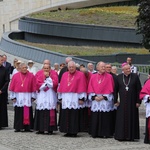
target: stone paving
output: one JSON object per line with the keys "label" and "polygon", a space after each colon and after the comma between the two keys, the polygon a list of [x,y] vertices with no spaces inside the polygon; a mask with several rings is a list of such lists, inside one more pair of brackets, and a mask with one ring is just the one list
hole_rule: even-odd
{"label": "stone paving", "polygon": [[[149,144],[144,144],[143,142],[144,138],[145,120],[145,109],[142,103],[140,110],[140,139],[139,141],[131,142],[121,142],[117,141],[112,138],[105,139],[97,138],[92,138],[86,133],[79,133],[77,138],[68,138],[63,136],[63,134],[58,131],[56,132],[52,135],[38,135],[33,132],[31,133],[22,132],[20,133],[15,133],[13,127],[13,120],[14,114],[12,105],[12,101],[8,106],[9,127],[2,130],[0,130],[0,150],[52,150],[100,150],[131,150],[129,149],[136,150],[141,150],[141,149],[145,150],[149,150],[150,148]],[[18,57],[10,55],[11,54],[6,54],[8,57],[8,61],[12,63],[13,59]],[[0,50],[0,54],[4,54],[4,52]],[[36,65],[41,67],[41,64],[34,64]],[[19,60],[23,60],[25,59],[19,58]]]}

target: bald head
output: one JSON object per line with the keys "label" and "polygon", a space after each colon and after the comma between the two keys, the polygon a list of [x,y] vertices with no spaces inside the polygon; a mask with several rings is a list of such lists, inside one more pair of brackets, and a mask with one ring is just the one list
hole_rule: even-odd
{"label": "bald head", "polygon": [[47,59],[43,61],[43,65],[48,64],[50,65],[50,60]]}

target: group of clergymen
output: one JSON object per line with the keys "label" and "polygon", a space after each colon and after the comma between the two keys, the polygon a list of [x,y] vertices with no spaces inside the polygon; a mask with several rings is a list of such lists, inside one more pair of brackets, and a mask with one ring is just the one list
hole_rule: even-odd
{"label": "group of clergymen", "polygon": [[[65,133],[65,137],[76,137],[79,132],[87,132],[94,138],[98,137],[101,138],[109,138],[113,137],[117,140],[122,141],[132,141],[140,139],[139,124],[139,111],[138,109],[143,99],[146,107],[146,120],[145,143],[150,143],[150,93],[150,80],[147,80],[142,89],[136,68],[131,63],[132,59],[128,57],[126,62],[122,64],[122,73],[118,75],[111,72],[112,67],[110,63],[98,62],[95,71],[92,63],[88,64],[89,71],[84,65],[79,66],[73,61],[71,57],[66,57],[66,65],[59,72],[59,76],[57,71],[51,69],[51,65],[49,60],[44,60],[42,69],[38,71],[35,75],[29,71],[26,63],[19,63],[19,70],[13,76],[9,86],[10,98],[13,102],[14,110],[14,126],[15,132],[27,132],[36,131],[36,134],[53,134],[54,131],[57,131],[59,125],[59,131]],[[2,56],[0,56],[0,111],[0,127],[8,127],[7,112],[7,90],[9,82],[9,76],[7,70],[3,64],[5,63],[6,59]],[[33,117],[32,102],[36,102],[35,112]],[[59,105],[59,120],[57,124],[57,115],[58,103]]]}

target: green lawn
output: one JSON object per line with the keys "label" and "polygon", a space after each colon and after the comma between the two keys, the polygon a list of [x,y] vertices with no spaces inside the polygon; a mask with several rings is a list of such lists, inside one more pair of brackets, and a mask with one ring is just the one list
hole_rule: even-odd
{"label": "green lawn", "polygon": [[48,11],[32,14],[29,16],[32,17],[40,19],[57,21],[64,22],[78,23],[85,24],[90,24],[101,25],[110,26],[129,27],[136,27],[135,23],[136,17],[138,14],[137,9],[139,8],[136,6],[115,6],[111,7],[99,7],[89,8],[70,10],[64,10],[52,12]]}
{"label": "green lawn", "polygon": [[93,47],[79,46],[69,46],[59,45],[45,44],[41,44],[28,42],[21,40],[17,40],[17,41],[25,44],[28,45],[36,47],[41,48],[52,51],[73,56],[86,56],[103,55],[109,55],[119,53],[128,53],[145,54],[149,54],[149,51],[143,48],[122,48],[106,47],[95,47],[91,46]]}

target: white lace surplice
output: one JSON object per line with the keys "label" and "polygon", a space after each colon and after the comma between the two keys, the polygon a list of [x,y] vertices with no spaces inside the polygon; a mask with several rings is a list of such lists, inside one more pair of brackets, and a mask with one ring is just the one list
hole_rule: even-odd
{"label": "white lace surplice", "polygon": [[92,97],[93,95],[94,97],[95,93],[90,93],[88,97],[90,101],[92,101],[91,110],[91,111],[95,112],[99,111],[102,112],[106,112],[113,111],[115,109],[114,104],[113,98],[113,94],[97,94],[97,96],[101,96],[102,95],[107,97],[108,99],[109,100],[104,100],[97,102],[96,100],[92,100]]}
{"label": "white lace surplice", "polygon": [[[41,84],[40,90],[37,94],[36,109],[39,110],[43,110],[48,109],[48,110],[52,109],[56,109],[57,101],[58,101],[56,95],[56,94],[52,88],[53,86],[53,82],[51,78],[50,77],[46,79],[42,85]],[[48,90],[47,88],[48,86]]]}
{"label": "white lace surplice", "polygon": [[146,108],[146,118],[150,117],[150,101],[148,104],[147,100],[149,96],[150,95],[146,95],[146,97],[145,95],[143,99],[144,103],[144,104]]}
{"label": "white lace surplice", "polygon": [[62,99],[62,109],[68,109],[66,108],[73,109],[71,108],[75,109],[84,108],[85,106],[85,101],[83,105],[79,105],[79,99],[85,98],[86,99],[87,98],[87,94],[85,93],[58,93],[58,99]]}
{"label": "white lace surplice", "polygon": [[18,93],[10,91],[10,99],[12,99],[16,98],[16,102],[14,103],[13,104],[14,108],[15,106],[20,107],[26,106],[31,107],[32,104],[31,99],[32,98],[36,98],[36,93],[35,92],[29,93]]}

